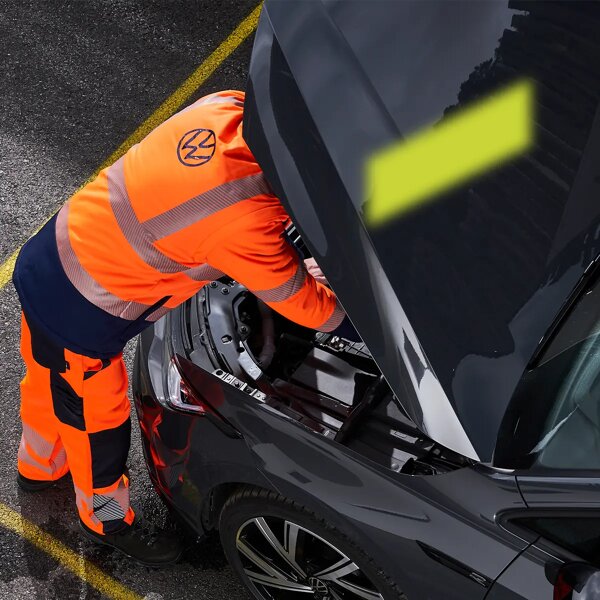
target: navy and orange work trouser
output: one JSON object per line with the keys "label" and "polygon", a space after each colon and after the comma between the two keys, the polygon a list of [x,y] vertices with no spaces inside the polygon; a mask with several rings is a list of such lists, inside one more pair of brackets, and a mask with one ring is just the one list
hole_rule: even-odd
{"label": "navy and orange work trouser", "polygon": [[21,385],[21,413],[23,432],[18,454],[18,469],[23,476],[31,479],[49,481],[58,479],[70,471],[72,476],[80,518],[86,526],[101,534],[113,532],[132,522],[134,517],[129,501],[129,482],[126,473],[126,463],[130,442],[130,406],[127,395],[128,380],[121,354],[109,360],[88,358],[57,346],[41,332],[30,328],[24,315],[22,321],[21,351],[27,370]]}

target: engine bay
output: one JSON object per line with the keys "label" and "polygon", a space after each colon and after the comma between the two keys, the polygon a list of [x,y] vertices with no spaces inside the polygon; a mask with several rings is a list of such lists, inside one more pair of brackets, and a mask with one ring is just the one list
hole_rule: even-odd
{"label": "engine bay", "polygon": [[300,326],[275,312],[240,284],[226,277],[205,286],[191,302],[186,325],[190,343],[188,354],[191,361],[214,374],[225,382],[272,406],[290,418],[318,433],[348,446],[398,472],[417,474],[430,474],[456,467],[456,457],[421,434],[406,415],[387,384],[365,344]]}

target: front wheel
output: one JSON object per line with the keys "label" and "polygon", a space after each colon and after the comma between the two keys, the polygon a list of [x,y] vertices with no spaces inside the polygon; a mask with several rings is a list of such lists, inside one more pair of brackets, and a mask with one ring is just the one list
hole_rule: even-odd
{"label": "front wheel", "polygon": [[311,600],[407,600],[390,579],[357,547],[340,532],[297,504],[273,492],[247,487],[240,490],[230,497],[222,509],[219,528],[223,548],[230,564],[242,581],[258,600]]}

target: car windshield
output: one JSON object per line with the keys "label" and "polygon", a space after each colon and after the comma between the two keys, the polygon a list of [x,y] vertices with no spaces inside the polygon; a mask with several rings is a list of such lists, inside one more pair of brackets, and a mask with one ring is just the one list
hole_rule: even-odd
{"label": "car windshield", "polygon": [[600,280],[596,280],[582,295],[567,315],[535,367],[525,373],[512,400],[501,430],[494,462],[499,466],[523,468],[594,470],[600,469]]}

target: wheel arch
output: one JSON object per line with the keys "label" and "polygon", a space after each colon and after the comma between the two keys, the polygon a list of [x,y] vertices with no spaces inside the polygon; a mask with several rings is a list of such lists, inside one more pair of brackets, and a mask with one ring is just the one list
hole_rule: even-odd
{"label": "wheel arch", "polygon": [[221,511],[227,500],[243,488],[253,488],[258,490],[273,491],[277,491],[273,489],[251,483],[240,481],[234,482],[221,483],[213,487],[207,495],[205,500],[201,508],[200,521],[205,531],[209,531],[218,529],[218,522]]}

